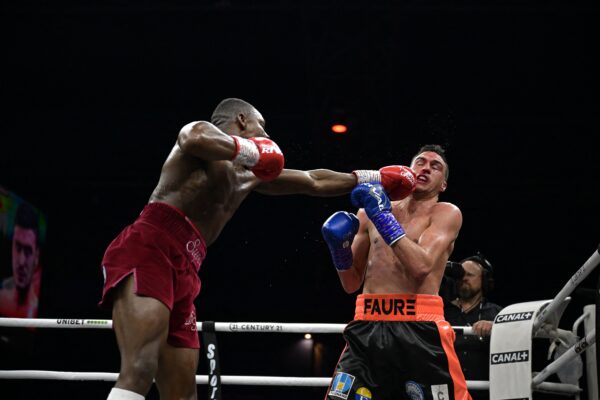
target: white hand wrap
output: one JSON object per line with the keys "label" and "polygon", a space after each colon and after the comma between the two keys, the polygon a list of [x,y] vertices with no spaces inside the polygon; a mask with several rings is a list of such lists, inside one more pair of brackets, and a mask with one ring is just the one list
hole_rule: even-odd
{"label": "white hand wrap", "polygon": [[240,164],[246,167],[252,167],[258,163],[260,155],[259,151],[255,143],[247,139],[237,136],[232,136],[235,142],[236,146],[236,153],[231,161],[236,164]]}
{"label": "white hand wrap", "polygon": [[379,171],[377,170],[356,170],[352,172],[352,173],[356,175],[357,179],[357,184],[373,182],[381,183],[381,175]]}
{"label": "white hand wrap", "polygon": [[143,400],[144,398],[145,397],[141,395],[131,391],[117,388],[112,388],[111,392],[110,392],[108,397],[107,400]]}

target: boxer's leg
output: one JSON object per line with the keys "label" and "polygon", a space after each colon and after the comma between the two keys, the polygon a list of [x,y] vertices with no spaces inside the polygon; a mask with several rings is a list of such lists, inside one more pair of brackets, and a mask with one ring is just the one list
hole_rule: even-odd
{"label": "boxer's leg", "polygon": [[157,386],[159,390],[161,399],[168,400],[175,399],[197,400],[197,390],[195,377],[198,365],[199,350],[195,349],[179,347],[175,347],[165,342],[160,352],[158,371],[156,378]]}
{"label": "boxer's leg", "polygon": [[112,316],[113,320],[113,328],[115,332],[121,357],[121,366],[119,376],[115,387],[135,392],[145,396],[150,389],[157,372],[161,347],[165,345],[168,332],[170,312],[166,305],[152,297],[139,296],[134,293],[135,283],[133,274],[123,280],[115,290]]}
{"label": "boxer's leg", "polygon": [[197,272],[186,263],[177,267],[174,282],[174,290],[175,300],[170,314],[169,329],[167,340],[160,349],[159,362],[156,378],[156,382],[162,399],[185,400],[195,400],[197,396],[196,375],[199,357],[199,341],[194,300],[199,293],[200,287],[200,282]]}

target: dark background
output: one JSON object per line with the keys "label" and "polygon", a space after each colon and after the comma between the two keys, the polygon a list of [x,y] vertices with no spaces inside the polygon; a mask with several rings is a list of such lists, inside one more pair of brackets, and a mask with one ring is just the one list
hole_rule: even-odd
{"label": "dark background", "polygon": [[[267,119],[267,131],[284,151],[288,169],[327,168],[342,171],[408,163],[422,144],[439,143],[447,147],[450,170],[449,188],[441,199],[459,205],[465,219],[452,259],[457,260],[481,250],[495,266],[496,291],[490,297],[501,305],[553,297],[596,248],[600,237],[598,214],[600,171],[598,164],[599,81],[598,45],[600,9],[597,2],[584,0],[460,1],[210,1],[148,1],[140,5],[115,1],[83,5],[76,2],[22,1],[3,5],[0,26],[3,55],[0,184],[45,211],[48,223],[40,318],[111,318],[96,306],[103,288],[100,261],[106,245],[141,211],[157,181],[162,164],[184,123],[207,119],[220,99],[239,96],[256,106]],[[200,273],[204,289],[196,302],[199,320],[347,323],[353,316],[355,296],[344,294],[319,231],[323,221],[336,210],[354,211],[348,198],[270,197],[252,193],[209,251]],[[223,375],[329,376],[344,345],[340,335],[314,335],[325,355],[318,366],[297,351],[303,335],[219,334]],[[27,354],[3,356],[3,369],[118,372],[119,359],[113,334],[108,331],[39,329]],[[88,382],[2,381],[3,398],[41,398],[104,399],[113,384]],[[323,398],[324,388],[311,389],[225,386],[223,392],[228,399]],[[568,329],[591,299],[575,294],[561,325]],[[350,125],[349,134],[335,136],[328,131],[331,118],[342,113]],[[597,270],[581,286],[593,288],[598,276]],[[205,386],[199,386],[200,398],[205,398]]]}

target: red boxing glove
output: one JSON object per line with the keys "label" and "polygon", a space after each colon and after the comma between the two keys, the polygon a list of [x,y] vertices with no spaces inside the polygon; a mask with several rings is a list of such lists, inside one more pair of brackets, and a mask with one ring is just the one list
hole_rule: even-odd
{"label": "red boxing glove", "polygon": [[236,150],[232,161],[250,168],[251,171],[260,179],[264,181],[271,181],[278,177],[284,168],[284,156],[277,144],[268,138],[258,137],[254,137],[246,139],[238,136],[232,136],[236,144]]}
{"label": "red boxing glove", "polygon": [[378,171],[372,170],[357,170],[352,172],[357,176],[358,184],[371,182],[381,183],[390,199],[395,201],[404,199],[412,193],[416,186],[416,176],[410,167],[396,165],[392,166],[387,166],[382,168]]}
{"label": "red boxing glove", "polygon": [[259,159],[255,166],[251,170],[258,178],[264,181],[272,181],[280,175],[284,167],[284,155],[276,143],[269,139],[260,137],[249,138],[249,140],[254,142],[259,151]]}
{"label": "red boxing glove", "polygon": [[380,169],[379,171],[381,175],[381,181],[382,185],[392,200],[400,200],[409,196],[414,190],[416,186],[416,175],[410,167],[394,165],[396,166],[387,166]]}

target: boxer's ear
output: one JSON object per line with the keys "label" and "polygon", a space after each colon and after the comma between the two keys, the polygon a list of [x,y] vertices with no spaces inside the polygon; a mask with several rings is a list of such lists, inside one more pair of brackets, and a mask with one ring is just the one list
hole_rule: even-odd
{"label": "boxer's ear", "polygon": [[236,123],[240,129],[242,131],[246,129],[247,123],[247,118],[245,114],[241,113],[240,113],[236,115],[236,120],[235,118]]}

